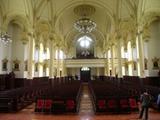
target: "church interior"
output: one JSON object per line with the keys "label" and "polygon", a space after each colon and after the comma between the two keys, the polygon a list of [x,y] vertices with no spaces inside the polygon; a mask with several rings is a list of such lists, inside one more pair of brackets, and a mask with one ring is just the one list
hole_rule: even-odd
{"label": "church interior", "polygon": [[65,120],[137,120],[141,109],[141,103],[140,96],[146,89],[152,97],[149,109],[149,120],[160,120],[160,55],[159,51],[160,41],[160,0],[0,0],[0,120]]}

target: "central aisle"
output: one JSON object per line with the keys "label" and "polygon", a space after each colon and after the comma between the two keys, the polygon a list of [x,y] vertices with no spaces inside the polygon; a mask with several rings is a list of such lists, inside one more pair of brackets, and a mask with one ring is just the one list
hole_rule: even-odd
{"label": "central aisle", "polygon": [[94,114],[93,106],[91,98],[91,95],[89,90],[88,83],[82,83],[82,92],[80,104],[79,114]]}

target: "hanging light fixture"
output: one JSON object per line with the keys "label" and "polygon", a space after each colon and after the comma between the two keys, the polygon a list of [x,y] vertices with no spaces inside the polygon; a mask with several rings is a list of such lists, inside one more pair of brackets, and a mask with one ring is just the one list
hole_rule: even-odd
{"label": "hanging light fixture", "polygon": [[89,18],[89,16],[90,16],[95,13],[95,9],[94,7],[90,5],[89,5],[84,4],[80,5],[76,7],[75,6],[74,12],[75,14],[81,17],[81,18],[76,21],[75,21],[74,25],[75,29],[82,33],[89,33],[93,31],[96,27],[96,23]]}
{"label": "hanging light fixture", "polygon": [[82,18],[78,20],[77,20],[74,24],[75,29],[82,33],[88,33],[92,32],[92,29],[93,31],[96,27],[96,23],[88,18]]}
{"label": "hanging light fixture", "polygon": [[12,42],[11,37],[7,32],[3,34],[1,33],[0,37],[0,41],[1,41],[6,45]]}

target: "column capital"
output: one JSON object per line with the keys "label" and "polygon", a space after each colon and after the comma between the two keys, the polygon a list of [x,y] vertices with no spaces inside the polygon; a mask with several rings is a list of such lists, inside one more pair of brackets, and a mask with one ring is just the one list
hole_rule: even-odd
{"label": "column capital", "polygon": [[143,26],[139,25],[137,27],[137,35],[142,34],[144,29],[143,30]]}
{"label": "column capital", "polygon": [[115,44],[116,43],[111,43],[111,49]]}
{"label": "column capital", "polygon": [[55,32],[51,32],[49,35],[49,39],[52,41],[54,41],[56,39],[56,35]]}
{"label": "column capital", "polygon": [[143,33],[143,31],[137,31],[136,35],[142,35]]}
{"label": "column capital", "polygon": [[29,41],[28,34],[27,32],[22,32],[21,39],[21,40],[24,45]]}
{"label": "column capital", "polygon": [[28,36],[30,37],[33,36],[33,32],[28,32]]}
{"label": "column capital", "polygon": [[39,43],[35,43],[35,47],[38,51],[40,48],[40,44]]}
{"label": "column capital", "polygon": [[137,41],[133,40],[131,42],[131,47],[134,48],[136,47],[136,42]]}

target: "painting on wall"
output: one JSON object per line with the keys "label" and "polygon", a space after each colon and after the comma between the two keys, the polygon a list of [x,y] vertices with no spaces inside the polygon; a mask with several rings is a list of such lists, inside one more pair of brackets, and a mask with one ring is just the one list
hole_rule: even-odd
{"label": "painting on wall", "polygon": [[144,61],[144,67],[146,71],[148,68],[148,64],[147,66],[148,62],[147,58],[145,58]]}
{"label": "painting on wall", "polygon": [[17,59],[13,61],[13,70],[15,71],[19,71],[20,70],[19,66],[20,68],[20,60]]}
{"label": "painting on wall", "polygon": [[137,70],[137,65],[135,61],[133,63],[133,70]]}
{"label": "painting on wall", "polygon": [[45,63],[43,66],[43,72],[46,72],[47,65]]}
{"label": "painting on wall", "polygon": [[7,71],[7,67],[8,61],[6,58],[2,60],[2,71]]}
{"label": "painting on wall", "polygon": [[28,71],[28,64],[26,63],[28,63],[27,59],[24,63],[25,67],[24,70],[27,71]]}
{"label": "painting on wall", "polygon": [[159,64],[158,66],[159,60],[159,58],[156,58],[156,57],[152,59],[153,67],[153,69],[159,69]]}
{"label": "painting on wall", "polygon": [[125,70],[128,71],[128,63],[126,61],[125,66]]}
{"label": "painting on wall", "polygon": [[35,72],[38,72],[38,63],[35,63]]}
{"label": "painting on wall", "polygon": [[47,66],[46,62],[43,66],[43,74],[45,77],[46,73]]}

